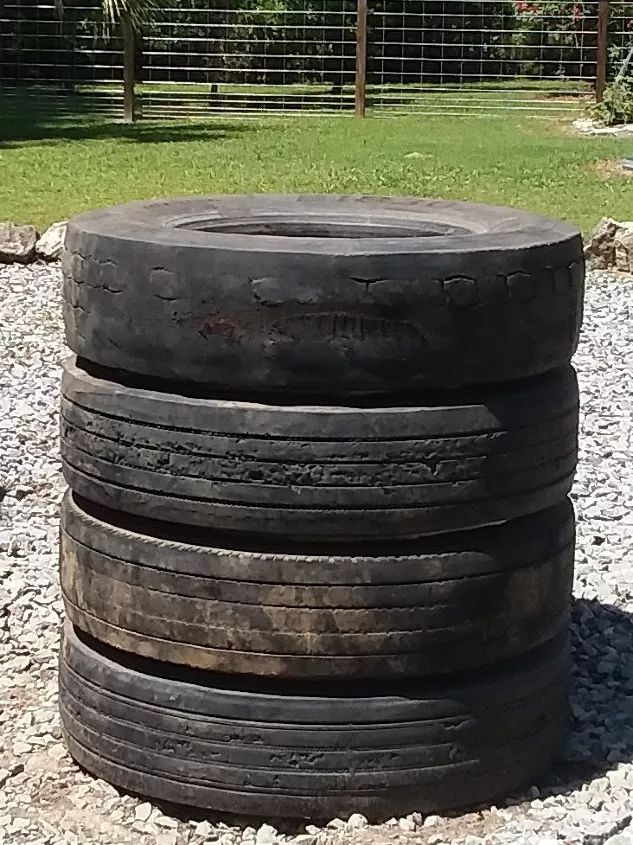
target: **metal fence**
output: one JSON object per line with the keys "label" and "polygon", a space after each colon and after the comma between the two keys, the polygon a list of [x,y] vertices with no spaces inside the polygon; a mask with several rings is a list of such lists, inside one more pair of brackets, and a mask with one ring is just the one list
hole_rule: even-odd
{"label": "metal fence", "polygon": [[[499,0],[369,0],[365,37],[358,41],[358,0],[242,0],[237,4],[207,0],[172,1],[160,7],[154,22],[137,38],[135,59],[138,96],[143,117],[173,117],[227,114],[295,113],[352,114],[361,84],[369,113],[492,114],[513,110],[549,114],[583,107],[619,57],[627,50],[633,36],[633,2],[599,0],[595,2]],[[3,0],[0,9],[0,92],[3,104],[31,99],[57,112],[80,110],[117,113],[121,106],[122,45],[117,33],[106,32],[100,19],[97,0],[66,1],[65,18],[59,19],[53,0]]]}

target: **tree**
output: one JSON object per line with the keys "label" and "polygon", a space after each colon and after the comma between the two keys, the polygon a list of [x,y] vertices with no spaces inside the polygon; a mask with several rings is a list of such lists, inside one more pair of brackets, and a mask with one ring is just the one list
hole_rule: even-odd
{"label": "tree", "polygon": [[[131,124],[136,120],[135,71],[136,43],[141,26],[148,21],[160,0],[100,0],[101,12],[104,22],[108,26],[120,28],[123,44],[123,83],[124,105],[124,121]],[[56,0],[58,11],[62,16],[64,8],[64,0]]]}

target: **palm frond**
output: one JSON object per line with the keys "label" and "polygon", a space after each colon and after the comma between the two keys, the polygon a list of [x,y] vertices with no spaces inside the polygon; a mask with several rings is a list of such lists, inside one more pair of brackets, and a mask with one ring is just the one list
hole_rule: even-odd
{"label": "palm frond", "polygon": [[[107,24],[118,24],[125,17],[135,30],[150,20],[155,10],[160,4],[160,0],[101,0],[102,15]],[[55,0],[55,6],[60,17],[64,15],[64,0]]]}
{"label": "palm frond", "polygon": [[160,4],[155,0],[102,0],[103,15],[110,23],[116,23],[126,16],[135,29],[147,22],[151,17],[155,9]]}

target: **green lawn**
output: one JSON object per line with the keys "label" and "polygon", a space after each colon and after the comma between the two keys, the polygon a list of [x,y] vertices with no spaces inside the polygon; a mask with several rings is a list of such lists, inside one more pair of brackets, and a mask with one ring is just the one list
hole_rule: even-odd
{"label": "green lawn", "polygon": [[34,223],[41,227],[85,209],[143,198],[192,193],[253,192],[355,192],[436,196],[514,205],[567,219],[587,230],[604,214],[626,219],[633,218],[633,181],[609,170],[607,162],[633,153],[633,140],[576,138],[562,119],[555,121],[514,114],[492,118],[464,117],[417,117],[369,118],[362,122],[349,117],[302,117],[243,120],[220,117],[204,121],[143,122],[129,128],[98,116],[69,119],[48,119],[29,108],[17,113],[14,104],[11,117],[0,124],[0,219]]}

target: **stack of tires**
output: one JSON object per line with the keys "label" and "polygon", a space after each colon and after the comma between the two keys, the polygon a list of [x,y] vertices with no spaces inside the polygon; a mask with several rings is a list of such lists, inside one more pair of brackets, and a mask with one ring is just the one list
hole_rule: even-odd
{"label": "stack of tires", "polygon": [[260,197],[201,197],[142,203],[81,215],[69,225],[63,268],[67,340],[74,354],[63,373],[61,443],[68,492],[62,506],[61,579],[68,618],[60,660],[61,715],[68,748],[85,768],[121,787],[159,799],[234,813],[321,819],[360,811],[372,817],[477,804],[531,783],[558,754],[566,721],[567,628],[573,570],[574,516],[568,497],[577,461],[578,389],[571,363],[582,318],[584,271],[580,234],[563,224],[512,210],[449,202],[357,197]]}

